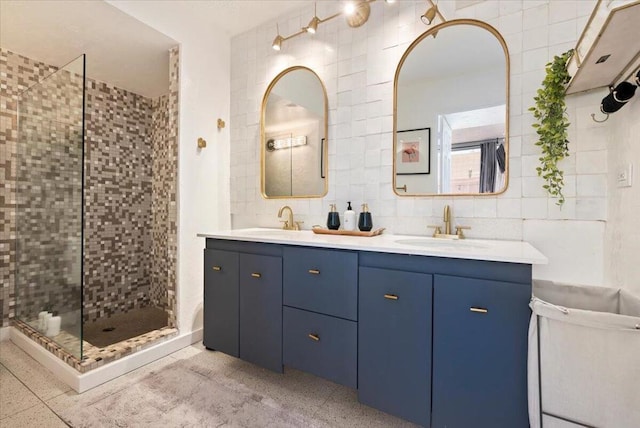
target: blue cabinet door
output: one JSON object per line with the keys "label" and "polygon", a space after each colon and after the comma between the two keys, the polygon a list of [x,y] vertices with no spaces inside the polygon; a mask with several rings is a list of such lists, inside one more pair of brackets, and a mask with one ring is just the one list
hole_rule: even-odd
{"label": "blue cabinet door", "polygon": [[206,249],[204,253],[204,311],[203,342],[205,347],[237,357],[239,356],[239,290],[238,286],[239,260],[238,253],[218,250]]}
{"label": "blue cabinet door", "polygon": [[433,357],[433,401],[432,428],[463,428],[528,427],[527,394],[527,335],[530,312],[528,305],[531,293],[530,284],[513,283],[448,276],[434,275]]}
{"label": "blue cabinet door", "polygon": [[424,426],[429,426],[431,399],[431,344],[432,322],[432,275],[426,274],[365,267],[360,267],[359,273],[358,374],[358,397],[360,402]]}
{"label": "blue cabinet door", "polygon": [[278,257],[240,253],[239,283],[240,289],[240,358],[278,372],[282,372],[282,258]]}

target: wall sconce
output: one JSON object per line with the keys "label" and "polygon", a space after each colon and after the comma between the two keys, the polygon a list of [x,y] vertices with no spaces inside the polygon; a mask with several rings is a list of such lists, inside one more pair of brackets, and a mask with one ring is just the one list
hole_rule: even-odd
{"label": "wall sconce", "polygon": [[200,137],[197,141],[197,147],[200,149],[206,148],[207,143],[206,140]]}
{"label": "wall sconce", "polygon": [[293,137],[281,139],[269,139],[266,144],[267,151],[272,151],[282,149],[295,147],[302,146],[307,144],[307,136],[296,136],[298,137]]}
{"label": "wall sconce", "polygon": [[[277,23],[277,34],[272,43],[272,48],[277,51],[281,50],[282,45],[285,41],[305,33],[314,34],[316,33],[319,25],[335,18],[341,15],[345,15],[347,23],[350,27],[355,28],[360,26],[366,23],[370,14],[370,3],[376,0],[358,0],[354,2],[347,3],[344,10],[334,14],[326,18],[322,19],[317,16],[317,9],[314,2],[314,15],[309,22],[307,26],[303,27],[296,33],[286,36],[282,36],[279,32],[279,28]],[[393,3],[395,0],[385,0],[386,3]]]}
{"label": "wall sconce", "polygon": [[220,118],[218,118],[217,121],[217,126],[218,130],[225,128],[225,121]]}

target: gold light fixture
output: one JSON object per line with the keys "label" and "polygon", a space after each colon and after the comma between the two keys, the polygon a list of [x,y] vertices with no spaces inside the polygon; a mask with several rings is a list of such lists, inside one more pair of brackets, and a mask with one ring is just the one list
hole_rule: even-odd
{"label": "gold light fixture", "polygon": [[307,27],[304,28],[307,32],[311,34],[315,34],[317,30],[318,25],[321,21],[317,16],[317,3],[314,3],[314,15],[313,17],[307,26]]}
{"label": "gold light fixture", "polygon": [[281,49],[282,41],[283,43],[284,39],[279,33],[279,28],[277,23],[277,35],[273,41],[272,44],[272,48],[277,51],[280,51]]}
{"label": "gold light fixture", "polygon": [[370,5],[368,0],[363,0],[356,3],[348,3],[345,7],[345,14],[347,15],[346,19],[349,26],[353,28],[357,28],[366,23],[369,17],[370,13]]}
{"label": "gold light fixture", "polygon": [[[277,29],[277,35],[272,43],[272,49],[279,51],[285,41],[305,33],[314,34],[316,33],[319,25],[342,15],[346,16],[347,23],[350,27],[355,28],[360,26],[367,22],[370,14],[370,3],[376,0],[356,0],[358,1],[348,3],[343,11],[337,13],[326,18],[322,19],[317,16],[316,4],[314,2],[314,15],[309,22],[307,26],[303,27],[297,32],[288,36],[282,36]],[[385,0],[386,3],[393,3],[395,0]]]}
{"label": "gold light fixture", "polygon": [[439,11],[438,10],[437,3],[435,4],[430,0],[428,1],[431,5],[421,17],[422,22],[426,25],[430,25],[438,13]]}
{"label": "gold light fixture", "polygon": [[[422,22],[426,25],[430,25],[432,23],[436,16],[440,18],[442,22],[446,22],[446,20],[439,10],[437,4],[437,0],[435,4],[432,0],[427,0],[431,5],[421,17]],[[435,38],[439,31],[434,31],[431,35]]]}

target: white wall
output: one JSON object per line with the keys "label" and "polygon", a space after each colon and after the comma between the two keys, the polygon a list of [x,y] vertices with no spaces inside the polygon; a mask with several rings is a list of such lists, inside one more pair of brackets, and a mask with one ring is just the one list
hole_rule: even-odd
{"label": "white wall", "polygon": [[[218,31],[207,21],[207,17],[198,15],[197,8],[187,8],[182,1],[142,1],[108,0],[111,4],[174,39],[180,43],[180,101],[178,195],[179,228],[178,233],[178,277],[177,294],[178,310],[177,315],[178,325],[182,333],[202,327],[203,248],[204,240],[195,236],[200,232],[229,227],[229,128],[217,131],[216,118],[228,119],[230,102],[229,37]],[[207,148],[202,150],[197,149],[198,136],[207,140]]]}
{"label": "white wall", "polygon": [[[606,228],[605,251],[605,276],[608,284],[625,288],[640,296],[640,228],[638,222],[640,215],[640,91],[637,91],[635,97],[618,112],[610,116],[609,121],[612,128],[610,144],[609,168],[610,172],[608,185],[609,193],[609,221]],[[630,163],[633,167],[633,187],[617,188],[617,172],[624,169]]]}
{"label": "white wall", "polygon": [[[444,205],[451,204],[455,223],[471,226],[468,236],[472,238],[491,238],[529,241],[549,256],[550,265],[534,268],[534,277],[601,285],[604,278],[604,232],[607,215],[608,134],[611,124],[596,124],[589,115],[598,111],[602,91],[572,96],[568,99],[568,113],[572,123],[569,131],[571,156],[564,161],[566,203],[561,211],[545,193],[535,171],[539,155],[530,107],[536,91],[544,77],[544,65],[554,56],[573,47],[596,1],[549,1],[489,0],[455,11],[455,2],[443,0],[438,3],[446,18],[476,18],[489,23],[502,33],[509,48],[511,69],[509,177],[509,189],[498,197],[443,197],[399,198],[392,191],[392,150],[393,78],[398,61],[410,43],[427,29],[418,17],[426,10],[424,1],[404,1],[389,5],[382,2],[373,2],[369,22],[357,29],[349,28],[341,17],[321,25],[315,37],[302,36],[285,42],[279,53],[269,48],[275,34],[275,20],[232,39],[231,111],[232,115],[231,211],[233,227],[258,226],[278,227],[277,209],[285,203],[293,207],[297,219],[304,220],[305,227],[325,222],[329,204],[336,202],[342,212],[350,199],[356,208],[363,202],[369,202],[375,227],[386,227],[393,233],[428,234],[426,225],[440,222]],[[270,81],[282,70],[292,65],[305,65],[317,72],[327,87],[329,99],[329,194],[323,199],[286,200],[265,200],[260,196],[259,123],[260,101]],[[313,13],[309,7],[277,19],[281,34],[288,35],[305,25]],[[318,2],[318,16],[325,17],[340,9],[337,1]]]}

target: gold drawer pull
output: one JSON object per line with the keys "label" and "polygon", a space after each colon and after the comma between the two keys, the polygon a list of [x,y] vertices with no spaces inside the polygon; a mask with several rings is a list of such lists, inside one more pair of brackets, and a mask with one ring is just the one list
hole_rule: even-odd
{"label": "gold drawer pull", "polygon": [[320,274],[320,271],[317,269],[310,269],[307,271],[311,274],[318,275]]}
{"label": "gold drawer pull", "polygon": [[470,307],[470,311],[472,312],[481,313],[488,313],[488,309],[484,308],[476,307]]}
{"label": "gold drawer pull", "polygon": [[319,335],[315,334],[310,334],[312,333],[308,334],[308,337],[311,339],[315,341],[319,341],[320,340]]}
{"label": "gold drawer pull", "polygon": [[255,278],[261,278],[261,274],[259,273],[252,273],[251,276]]}
{"label": "gold drawer pull", "polygon": [[389,294],[385,294],[384,297],[385,299],[394,300],[398,300],[398,296],[397,295]]}
{"label": "gold drawer pull", "polygon": [[223,269],[219,266],[213,266],[212,270],[213,269],[215,271],[220,271]]}

